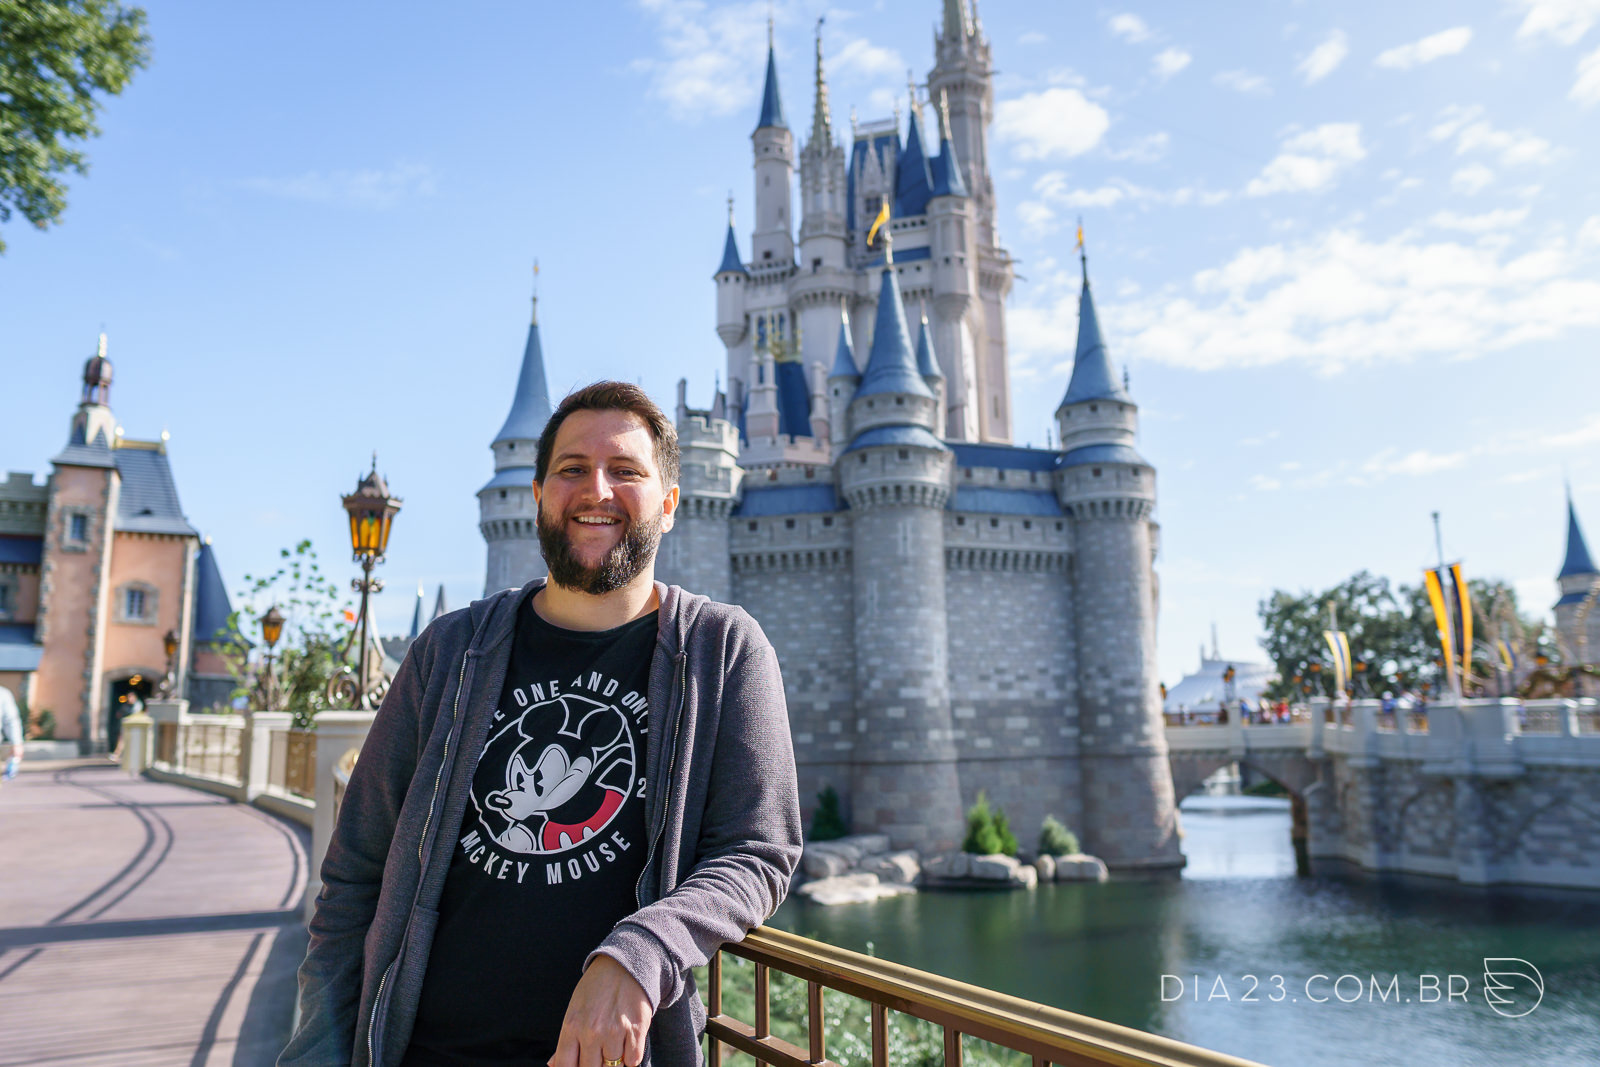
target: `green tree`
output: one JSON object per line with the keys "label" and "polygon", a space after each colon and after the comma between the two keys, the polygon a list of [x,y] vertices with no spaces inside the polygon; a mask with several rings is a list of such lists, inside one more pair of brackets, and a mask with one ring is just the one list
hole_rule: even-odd
{"label": "green tree", "polygon": [[[85,153],[70,145],[98,135],[96,94],[120,95],[135,71],[148,65],[150,40],[145,31],[146,16],[143,8],[125,8],[114,0],[0,0],[0,222],[8,221],[14,209],[40,230],[57,221],[66,205],[66,189],[59,176],[67,172],[88,173]],[[0,254],[7,247],[0,238]]]}
{"label": "green tree", "polygon": [[818,793],[818,805],[813,814],[812,829],[808,839],[812,841],[825,841],[838,839],[847,835],[848,829],[842,816],[838,792],[831,784]]}
{"label": "green tree", "polygon": [[275,604],[287,619],[275,654],[274,671],[277,709],[293,712],[298,726],[311,726],[317,713],[328,708],[327,685],[345,662],[353,626],[345,618],[352,605],[337,583],[323,574],[313,544],[308,538],[280,551],[281,564],[274,573],[259,577],[244,575],[247,588],[239,593],[239,600],[259,607],[258,611],[235,610],[223,631],[222,651],[235,677],[243,680],[255,675],[254,683],[235,689],[234,696],[247,696],[254,707],[263,707],[262,675],[252,671],[249,659],[253,639],[246,639],[240,623],[248,619],[253,632],[259,635],[259,617]]}
{"label": "green tree", "polygon": [[[1322,635],[1329,627],[1328,603],[1333,602],[1339,628],[1349,637],[1352,665],[1351,684],[1358,697],[1375,696],[1385,689],[1432,686],[1443,681],[1442,656],[1434,614],[1423,583],[1392,585],[1389,579],[1363,571],[1322,592],[1293,594],[1279,589],[1257,606],[1265,636],[1261,642],[1280,675],[1266,693],[1271,698],[1296,698],[1306,694],[1331,696],[1335,681],[1330,651]],[[1471,675],[1465,682],[1469,692],[1496,693],[1498,684],[1493,642],[1503,636],[1519,659],[1529,662],[1541,651],[1550,656],[1551,639],[1543,623],[1519,613],[1513,588],[1499,580],[1468,579],[1474,618],[1474,650]]]}
{"label": "green tree", "polygon": [[1077,854],[1080,850],[1080,844],[1076,835],[1052,815],[1048,815],[1042,820],[1039,844],[1039,854],[1056,856]]}

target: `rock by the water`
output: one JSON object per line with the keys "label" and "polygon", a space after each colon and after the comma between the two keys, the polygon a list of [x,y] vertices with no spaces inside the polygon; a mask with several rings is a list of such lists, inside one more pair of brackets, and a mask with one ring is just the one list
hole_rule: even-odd
{"label": "rock by the water", "polygon": [[1038,873],[1034,866],[1020,863],[1013,870],[1012,881],[1026,888],[1032,889],[1037,886],[1039,879]]}
{"label": "rock by the water", "polygon": [[821,844],[807,844],[803,850],[802,869],[808,878],[818,879],[829,878],[845,874],[853,866],[853,862],[837,851],[824,848]]}
{"label": "rock by the water", "polygon": [[1039,882],[1054,882],[1056,873],[1056,865],[1054,857],[1048,854],[1040,856],[1033,862],[1033,866],[1037,873]]}
{"label": "rock by the water", "polygon": [[872,901],[880,898],[916,892],[910,885],[882,883],[874,873],[857,872],[808,882],[797,891],[820,905],[834,905]]}
{"label": "rock by the water", "polygon": [[971,859],[969,854],[962,852],[954,852],[934,856],[923,864],[924,875],[934,878],[964,878],[969,875]]}
{"label": "rock by the water", "polygon": [[974,878],[993,881],[1010,881],[1013,873],[1019,866],[1018,861],[1009,856],[996,854],[994,855],[975,855],[971,857],[969,876]]}
{"label": "rock by the water", "polygon": [[921,873],[921,866],[917,852],[910,850],[867,857],[861,864],[861,870],[875,874],[881,882],[905,885],[912,885],[917,881]]}
{"label": "rock by the water", "polygon": [[1076,854],[1055,857],[1055,881],[1060,882],[1084,881],[1105,882],[1108,878],[1108,871],[1104,862],[1097,857],[1085,854]]}

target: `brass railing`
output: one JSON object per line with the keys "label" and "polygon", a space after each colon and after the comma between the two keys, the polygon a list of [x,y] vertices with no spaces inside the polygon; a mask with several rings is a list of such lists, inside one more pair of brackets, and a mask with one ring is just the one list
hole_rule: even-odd
{"label": "brass railing", "polygon": [[313,730],[273,730],[271,736],[268,765],[267,784],[272,790],[309,799],[315,799],[316,735]]}
{"label": "brass railing", "polygon": [[[822,992],[830,989],[862,999],[870,1006],[871,1067],[888,1067],[890,1010],[942,1027],[945,1067],[962,1067],[963,1036],[985,1041],[1031,1058],[1033,1066],[1090,1067],[1103,1064],[1158,1067],[1255,1067],[1250,1061],[1036,1003],[764,927],[713,956],[708,967],[708,1067],[722,1067],[723,1045],[775,1067],[838,1067],[828,1056]],[[772,1034],[771,971],[792,976],[806,984],[806,1049]],[[754,962],[754,1018],[747,1022],[724,1013],[722,953]]]}
{"label": "brass railing", "polygon": [[243,722],[229,717],[225,721],[207,722],[193,720],[157,723],[152,754],[155,765],[165,770],[227,782],[236,781],[240,778],[243,731]]}

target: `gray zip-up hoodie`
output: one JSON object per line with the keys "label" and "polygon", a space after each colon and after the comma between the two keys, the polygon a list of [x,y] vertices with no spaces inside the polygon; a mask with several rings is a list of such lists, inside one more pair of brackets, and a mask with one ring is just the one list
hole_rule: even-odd
{"label": "gray zip-up hoodie", "polygon": [[[743,610],[658,582],[659,632],[648,684],[648,857],[637,887],[638,910],[619,922],[597,950],[617,959],[644,989],[654,1010],[645,1063],[660,1067],[698,1064],[705,1013],[688,970],[767,919],[782,901],[801,854],[802,843],[793,753],[777,657],[756,622]],[[544,584],[542,578],[518,590],[505,590],[438,619],[413,643],[380,707],[350,779],[323,866],[307,957],[299,971],[300,1025],[278,1061],[280,1065],[398,1065],[408,1044],[438,915],[437,911],[476,766],[503,689],[519,607]],[[484,996],[514,999],[518,993],[484,977]]]}

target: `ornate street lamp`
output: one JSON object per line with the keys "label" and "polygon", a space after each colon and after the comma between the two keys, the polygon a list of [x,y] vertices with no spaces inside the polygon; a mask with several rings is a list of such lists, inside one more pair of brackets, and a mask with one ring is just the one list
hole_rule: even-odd
{"label": "ornate street lamp", "polygon": [[264,640],[267,646],[265,657],[265,673],[263,689],[263,698],[264,710],[273,711],[274,697],[273,653],[276,644],[280,638],[285,619],[274,604],[259,620]]}
{"label": "ornate street lamp", "polygon": [[402,499],[392,497],[384,479],[376,470],[376,456],[374,452],[372,470],[359,483],[354,493],[342,498],[342,505],[348,513],[353,560],[361,565],[364,576],[352,580],[352,588],[361,594],[358,634],[360,643],[357,672],[353,674],[346,665],[329,681],[328,698],[336,705],[343,704],[353,709],[376,709],[388,687],[383,680],[373,681],[368,607],[370,594],[383,590],[382,580],[371,577],[374,566],[384,561],[393,518],[401,510]]}
{"label": "ornate street lamp", "polygon": [[176,656],[179,644],[179,639],[175,632],[169,629],[163,638],[163,647],[166,658],[166,671],[157,688],[158,695],[164,700],[172,697],[176,688]]}

